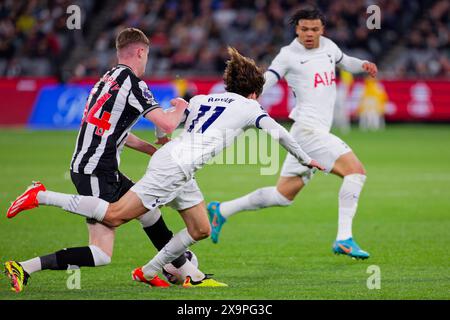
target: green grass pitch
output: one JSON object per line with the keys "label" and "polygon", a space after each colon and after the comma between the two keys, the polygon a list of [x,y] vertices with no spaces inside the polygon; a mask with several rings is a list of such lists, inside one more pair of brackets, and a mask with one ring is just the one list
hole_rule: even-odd
{"label": "green grass pitch", "polygon": [[[202,270],[229,284],[228,288],[209,288],[185,289],[176,286],[166,289],[151,288],[131,280],[130,273],[133,268],[147,262],[156,252],[135,220],[118,229],[112,264],[106,267],[81,269],[81,289],[69,290],[66,285],[69,275],[64,271],[45,271],[33,274],[24,292],[18,295],[10,291],[6,277],[0,274],[0,300],[13,299],[301,299],[450,299],[450,125],[395,125],[380,133],[363,133],[355,130],[342,138],[353,148],[366,167],[368,176],[353,227],[355,237],[361,247],[371,253],[370,260],[355,261],[343,256],[334,256],[331,252],[331,245],[336,235],[337,221],[337,196],[340,184],[340,178],[319,173],[289,208],[273,208],[237,215],[224,225],[219,245],[214,245],[207,238],[194,246]],[[0,262],[12,259],[23,260],[36,256],[50,253],[65,247],[86,245],[88,239],[84,219],[55,208],[44,207],[25,212],[10,221],[4,215],[10,202],[33,180],[42,180],[49,189],[70,193],[76,192],[68,176],[68,168],[77,132],[60,132],[13,130],[1,129],[0,134],[0,237]],[[260,187],[274,184],[279,176],[260,176],[258,165],[211,165],[198,172],[197,179],[207,201],[232,199]],[[131,150],[124,150],[121,170],[135,180],[141,177],[147,165],[148,157]],[[367,280],[370,275],[367,271],[370,265],[379,266],[381,273],[381,289],[368,289]],[[183,227],[182,221],[175,211],[163,207],[165,220],[174,232]],[[153,133],[138,131],[137,135],[153,140]],[[285,159],[283,149],[280,162]]]}

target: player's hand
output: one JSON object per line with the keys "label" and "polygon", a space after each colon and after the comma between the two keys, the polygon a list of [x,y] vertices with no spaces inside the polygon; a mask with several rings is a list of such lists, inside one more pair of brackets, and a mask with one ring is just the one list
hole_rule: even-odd
{"label": "player's hand", "polygon": [[364,62],[362,66],[363,70],[369,74],[370,76],[375,78],[377,76],[377,72],[378,72],[376,64],[369,62]]}
{"label": "player's hand", "polygon": [[188,102],[182,98],[180,97],[178,97],[171,100],[170,99],[170,104],[175,107],[177,108],[186,109],[188,106]]}
{"label": "player's hand", "polygon": [[171,140],[168,136],[163,136],[165,137],[157,138],[157,141],[156,139],[155,144],[159,145],[163,145],[167,143]]}
{"label": "player's hand", "polygon": [[306,166],[308,167],[312,169],[312,168],[316,168],[322,171],[325,171],[325,168],[321,165],[315,160],[311,160],[311,162]]}

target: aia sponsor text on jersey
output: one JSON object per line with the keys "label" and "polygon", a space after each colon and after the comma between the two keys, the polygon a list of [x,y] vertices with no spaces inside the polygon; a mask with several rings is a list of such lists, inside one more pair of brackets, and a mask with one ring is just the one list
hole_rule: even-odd
{"label": "aia sponsor text on jersey", "polygon": [[314,88],[315,88],[320,85],[327,86],[331,86],[336,84],[336,79],[334,71],[326,72],[316,72],[314,76]]}

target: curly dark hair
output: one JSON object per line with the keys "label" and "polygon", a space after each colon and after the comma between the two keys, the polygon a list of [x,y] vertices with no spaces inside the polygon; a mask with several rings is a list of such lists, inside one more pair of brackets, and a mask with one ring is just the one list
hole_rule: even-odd
{"label": "curly dark hair", "polygon": [[242,56],[235,48],[228,47],[228,53],[231,59],[226,62],[227,65],[224,72],[223,78],[225,85],[225,89],[229,92],[236,93],[246,97],[255,92],[258,97],[262,92],[263,86],[265,81],[262,69],[258,67],[253,59]]}
{"label": "curly dark hair", "polygon": [[320,19],[324,27],[326,23],[326,19],[325,16],[318,8],[314,7],[305,7],[295,12],[290,19],[289,22],[291,25],[296,26],[300,20],[313,20]]}

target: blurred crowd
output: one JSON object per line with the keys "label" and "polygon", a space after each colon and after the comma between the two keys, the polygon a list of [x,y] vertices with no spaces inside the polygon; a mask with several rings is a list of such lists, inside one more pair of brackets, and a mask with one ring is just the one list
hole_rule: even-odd
{"label": "blurred crowd", "polygon": [[[73,75],[78,76],[98,76],[116,63],[114,40],[119,30],[126,27],[136,27],[141,29],[150,37],[151,51],[146,74],[154,76],[218,75],[222,73],[227,56],[226,47],[231,44],[244,54],[254,58],[262,67],[267,67],[282,46],[287,44],[295,37],[294,28],[288,25],[289,18],[300,6],[298,0],[185,0],[181,1],[159,0],[146,1],[140,0],[117,0],[106,18],[95,21],[102,26],[90,45],[91,51],[73,65]],[[446,77],[450,76],[449,26],[449,0],[371,0],[337,0],[331,1],[319,0],[315,1],[302,1],[300,5],[311,4],[316,5],[325,13],[327,21],[326,34],[338,44],[346,53],[381,64],[381,72],[386,76],[407,76]],[[70,2],[65,0],[44,1],[40,0],[27,1],[25,6],[7,0],[0,3],[0,75],[8,76],[45,73],[43,60],[47,62],[50,73],[54,66],[66,60],[70,51],[70,32],[65,27],[65,7]],[[377,4],[381,9],[381,30],[369,30],[366,26],[366,7],[371,4]],[[94,2],[105,6],[109,1],[86,1],[69,1],[79,4],[88,18],[96,19],[99,13],[92,9]],[[28,64],[34,60],[39,60],[40,69]]]}
{"label": "blurred crowd", "polygon": [[38,76],[55,75],[59,72],[58,68],[65,62],[74,43],[74,37],[83,35],[71,32],[67,29],[66,22],[68,15],[66,11],[68,6],[75,4],[82,8],[81,16],[90,16],[92,12],[94,1],[86,0],[32,0],[28,1],[6,0],[0,0],[0,76],[13,77],[27,75],[34,75]]}
{"label": "blurred crowd", "polygon": [[450,77],[450,1],[446,0],[440,0],[434,2],[430,9],[421,14],[419,19],[414,23],[405,35],[405,49],[393,63],[394,67],[394,76],[445,76]]}

